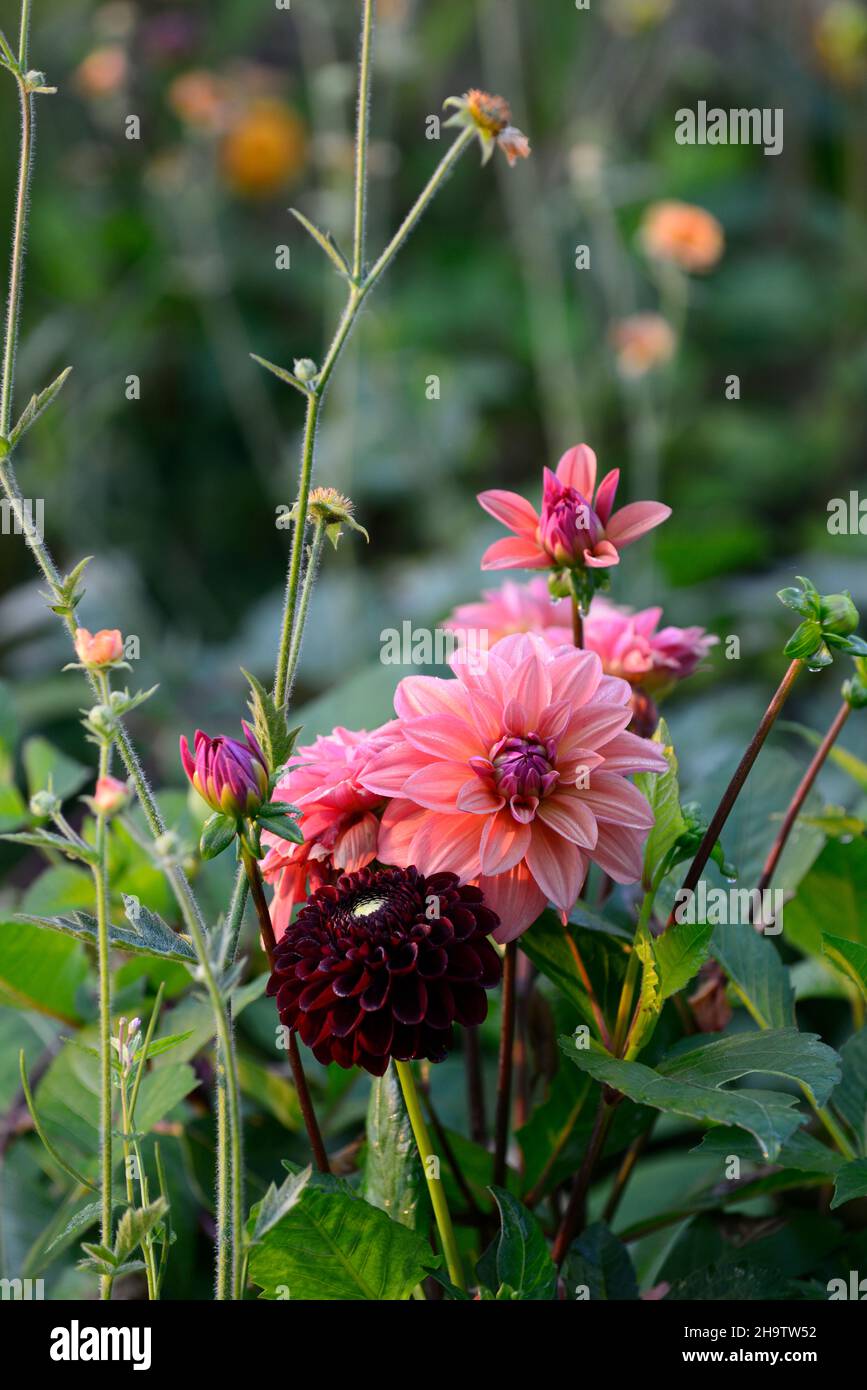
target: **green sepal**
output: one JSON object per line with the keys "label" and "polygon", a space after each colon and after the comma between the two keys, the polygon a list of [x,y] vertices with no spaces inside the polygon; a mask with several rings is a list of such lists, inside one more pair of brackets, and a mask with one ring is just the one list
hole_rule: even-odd
{"label": "green sepal", "polygon": [[237,823],[231,818],[218,812],[210,816],[204,825],[199,844],[200,853],[203,859],[209,860],[215,858],[230,846],[238,832]]}

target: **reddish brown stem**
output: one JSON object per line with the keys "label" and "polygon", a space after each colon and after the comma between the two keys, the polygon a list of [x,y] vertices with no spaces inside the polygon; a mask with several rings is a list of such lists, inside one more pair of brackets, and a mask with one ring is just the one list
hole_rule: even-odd
{"label": "reddish brown stem", "polygon": [[[738,796],[774,723],[780,712],[803,665],[802,660],[793,660],[787,670],[732,778],[712,819],[683,882],[680,894],[694,891]],[[675,919],[673,910],[666,926],[671,927]]]}
{"label": "reddish brown stem", "polygon": [[517,944],[514,940],[506,945],[503,970],[502,1007],[495,1124],[495,1143],[493,1173],[493,1183],[498,1186],[504,1186],[506,1167],[506,1159],[511,1112],[511,1102],[515,1021]]}
{"label": "reddish brown stem", "polygon": [[586,1200],[595,1167],[603,1148],[614,1114],[614,1107],[601,1098],[600,1099],[589,1144],[572,1190],[568,1205],[552,1248],[552,1258],[558,1267],[562,1265],[574,1237],[586,1225]]}
{"label": "reddish brown stem", "polygon": [[851,710],[849,703],[844,701],[817,750],[794,794],[764,865],[758,885],[758,892],[762,892],[769,886],[779,861],[804,802],[841,731]]}
{"label": "reddish brown stem", "polygon": [[572,598],[572,621],[573,643],[576,648],[583,648],[584,644],[583,629],[584,628],[583,619],[580,607],[576,600]]}
{"label": "reddish brown stem", "polygon": [[[331,1171],[329,1162],[304,1071],[295,1030],[290,1028],[288,1040],[288,1054],[298,1099],[317,1169],[327,1173]],[[270,965],[273,970],[276,941],[258,863],[246,847],[242,847],[241,853],[259,923],[262,941]]]}

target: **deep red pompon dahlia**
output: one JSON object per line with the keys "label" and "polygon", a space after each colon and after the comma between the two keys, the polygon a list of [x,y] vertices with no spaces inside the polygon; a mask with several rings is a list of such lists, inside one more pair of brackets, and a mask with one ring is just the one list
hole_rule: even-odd
{"label": "deep red pompon dahlia", "polygon": [[487,937],[500,923],[477,887],[460,886],[456,874],[442,872],[426,877],[411,867],[404,869],[366,869],[344,876],[314,892],[278,944],[267,992],[275,997],[281,1022],[298,1033],[320,1062],[362,1067],[373,1075],[383,1075],[390,1059],[443,1061],[449,1049],[453,1023],[479,1025],[487,1015],[487,991],[501,980],[501,960]]}

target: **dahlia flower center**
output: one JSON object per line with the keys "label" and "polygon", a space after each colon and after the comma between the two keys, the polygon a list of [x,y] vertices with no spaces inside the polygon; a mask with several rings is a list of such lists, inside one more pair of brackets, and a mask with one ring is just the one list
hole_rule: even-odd
{"label": "dahlia flower center", "polygon": [[542,739],[535,731],[525,736],[510,736],[501,740],[492,751],[491,758],[495,783],[500,794],[510,800],[516,797],[519,802],[542,799],[556,784],[559,774],[555,769],[556,745],[553,739]]}

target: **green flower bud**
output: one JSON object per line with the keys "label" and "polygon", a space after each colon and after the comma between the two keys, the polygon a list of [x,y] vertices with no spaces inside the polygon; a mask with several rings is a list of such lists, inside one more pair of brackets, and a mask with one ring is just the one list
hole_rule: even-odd
{"label": "green flower bud", "polygon": [[860,709],[867,708],[867,658],[860,657],[854,660],[855,673],[851,678],[845,681],[842,687],[842,697],[853,709]]}
{"label": "green flower bud", "polygon": [[857,629],[859,622],[859,614],[848,591],[841,593],[822,596],[819,607],[819,619],[825,631],[836,635],[848,635]]}
{"label": "green flower bud", "polygon": [[62,802],[51,790],[44,789],[35,793],[29,803],[30,810],[33,815],[42,818],[51,816],[60,810]]}
{"label": "green flower bud", "polygon": [[294,360],[294,373],[298,380],[304,383],[312,382],[318,374],[318,366],[311,358],[302,358]]}

